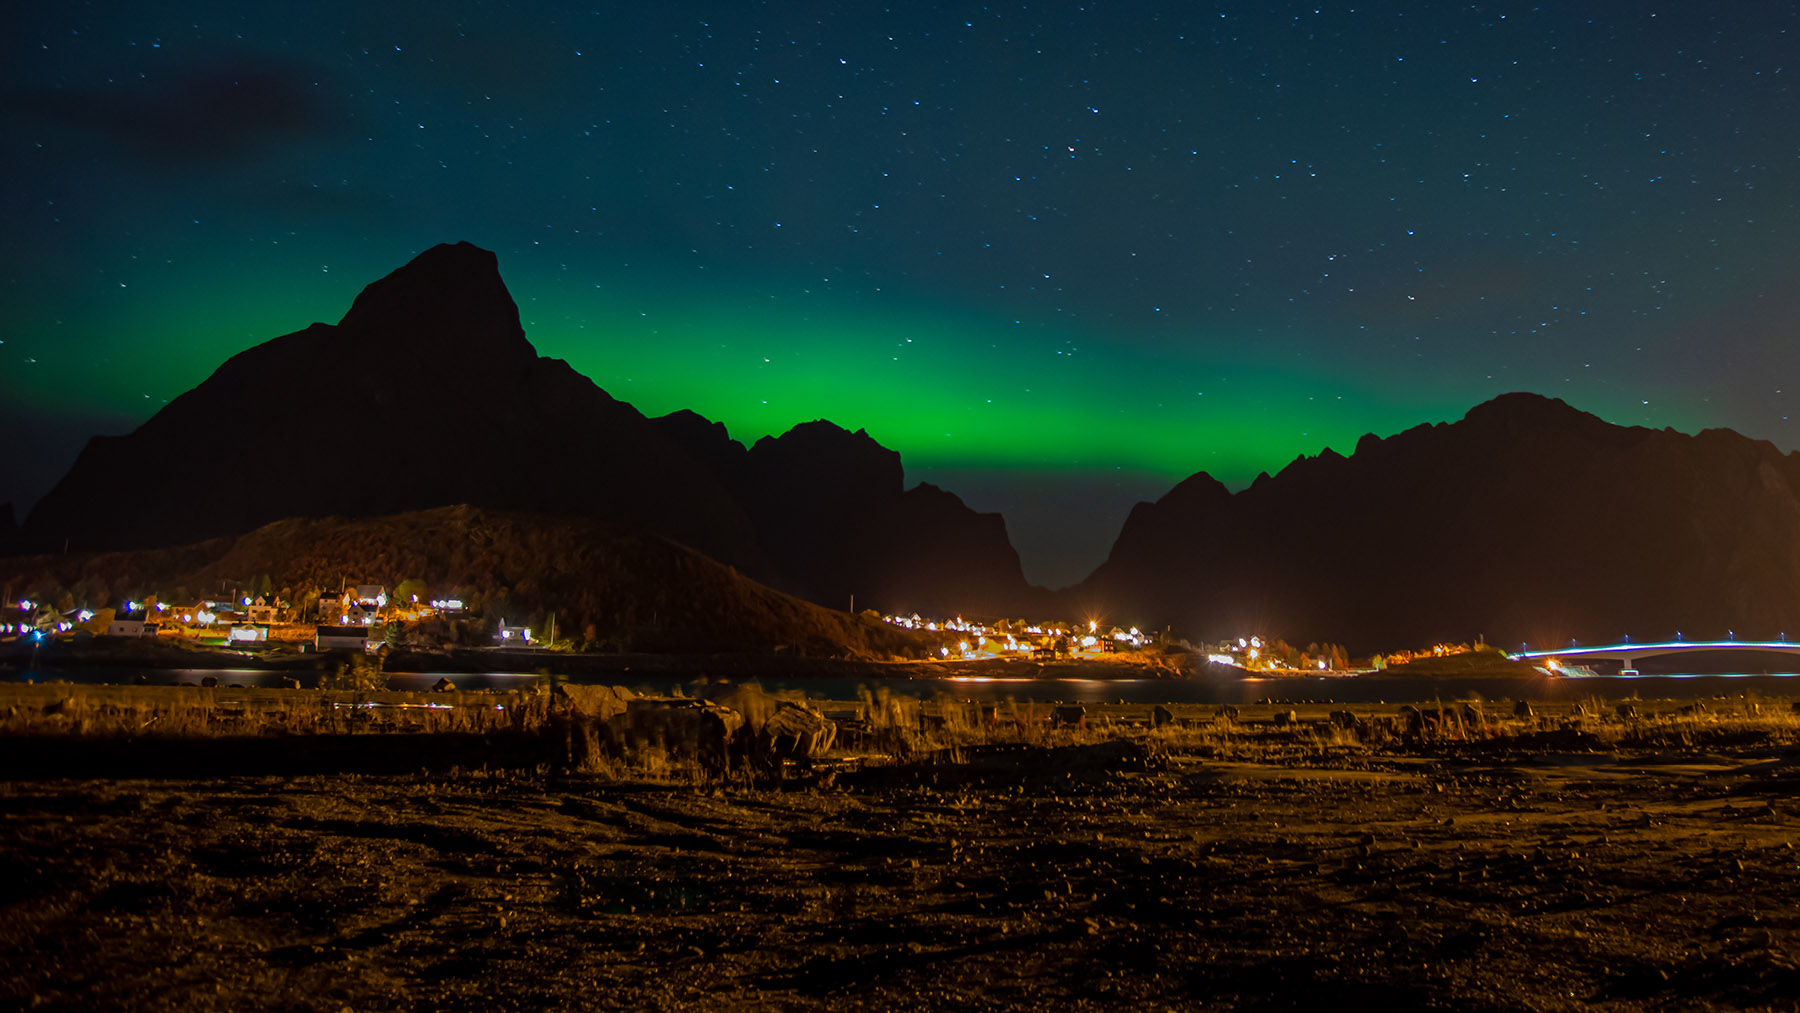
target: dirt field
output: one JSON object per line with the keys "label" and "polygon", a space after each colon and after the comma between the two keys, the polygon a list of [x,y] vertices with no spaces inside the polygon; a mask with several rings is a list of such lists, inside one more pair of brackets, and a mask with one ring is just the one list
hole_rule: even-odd
{"label": "dirt field", "polygon": [[627,781],[526,772],[1,781],[0,1001],[29,1008],[98,1009],[1114,1009],[1587,1009],[1797,1008],[1800,910],[1800,761],[1786,704],[1765,724],[1604,724],[1497,738],[1358,745],[1309,727],[1257,727],[1237,736],[1129,734],[1066,743],[996,744],[842,772],[780,791]]}

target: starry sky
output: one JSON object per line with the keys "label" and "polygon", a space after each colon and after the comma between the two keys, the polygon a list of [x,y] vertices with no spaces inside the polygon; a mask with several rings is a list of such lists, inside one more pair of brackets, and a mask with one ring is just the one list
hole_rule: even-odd
{"label": "starry sky", "polygon": [[128,431],[239,349],[344,312],[359,289],[437,242],[467,240],[496,251],[531,341],[650,415],[691,407],[747,442],[820,416],[869,433],[904,456],[909,480],[943,484],[981,510],[1001,510],[1034,581],[1072,583],[1102,559],[1130,505],[1201,469],[1236,487],[1299,456],[1447,418],[1507,390],[1548,393],[1619,424],[1734,429],[1796,448],[1800,235],[1800,4],[1147,4],[483,3],[141,3],[28,4],[0,42],[4,159],[0,161],[0,419],[15,453],[0,486],[22,515],[93,433]]}

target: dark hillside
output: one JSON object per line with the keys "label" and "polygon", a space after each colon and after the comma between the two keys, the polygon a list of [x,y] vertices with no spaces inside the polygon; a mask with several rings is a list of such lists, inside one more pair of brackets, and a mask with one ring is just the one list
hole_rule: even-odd
{"label": "dark hillside", "polygon": [[1514,393],[1476,407],[1460,422],[1416,427],[1387,439],[1365,436],[1349,458],[1330,452],[1304,458],[1234,495],[1203,473],[1185,481],[1156,503],[1136,506],[1105,563],[1072,593],[1084,608],[1215,638],[1273,631],[1367,648],[1485,637],[1504,646],[1671,636],[1775,635],[1800,631],[1800,457],[1722,429],[1696,435],[1614,426],[1553,399]]}
{"label": "dark hillside", "polygon": [[926,655],[927,642],[895,627],[817,606],[770,589],[699,553],[661,537],[598,522],[458,506],[378,518],[285,519],[243,535],[171,551],[17,558],[0,562],[0,579],[21,594],[53,594],[86,581],[104,583],[114,594],[173,594],[173,588],[206,589],[266,574],[274,587],[299,598],[358,582],[423,581],[432,595],[463,597],[476,613],[495,612],[518,624],[555,612],[561,636],[616,650],[673,653],[785,651],[794,655],[878,660]]}

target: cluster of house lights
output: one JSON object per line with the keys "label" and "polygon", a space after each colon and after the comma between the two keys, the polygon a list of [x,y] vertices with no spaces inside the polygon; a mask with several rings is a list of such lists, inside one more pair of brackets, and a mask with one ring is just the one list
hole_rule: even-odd
{"label": "cluster of house lights", "polygon": [[[1078,633],[1071,625],[1035,624],[1020,629],[1002,629],[986,623],[972,622],[960,616],[946,620],[927,619],[913,612],[909,615],[885,615],[883,621],[905,629],[966,634],[956,643],[955,652],[966,660],[986,655],[993,656],[1027,653],[1050,648],[1060,638],[1067,636],[1076,649],[1091,651],[1102,649],[1102,641],[1110,639],[1116,647],[1143,648],[1150,640],[1136,627],[1101,632],[1097,619],[1088,621],[1086,633]],[[953,652],[950,646],[939,648],[940,657],[949,658]]]}

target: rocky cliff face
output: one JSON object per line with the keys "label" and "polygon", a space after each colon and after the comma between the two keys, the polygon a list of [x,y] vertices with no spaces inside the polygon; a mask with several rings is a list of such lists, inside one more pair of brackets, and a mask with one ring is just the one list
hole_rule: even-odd
{"label": "rocky cliff face", "polygon": [[1135,507],[1108,560],[1070,595],[1084,607],[1219,638],[1252,631],[1378,647],[1476,637],[1506,646],[1669,636],[1774,635],[1800,632],[1800,457],[1722,429],[1691,435],[1612,425],[1552,399],[1514,393],[1479,406],[1457,423],[1421,426],[1384,440],[1367,435],[1349,458],[1330,452],[1302,459],[1234,496],[1205,474],[1194,475],[1157,502]]}
{"label": "rocky cliff face", "polygon": [[854,541],[863,572],[870,575],[857,601],[892,602],[897,610],[944,616],[1004,614],[1015,619],[1055,615],[1057,606],[1049,592],[1025,584],[1018,555],[1009,542],[1001,514],[975,512],[953,493],[923,482],[872,514]]}
{"label": "rocky cliff face", "polygon": [[905,490],[900,456],[860,430],[851,432],[822,419],[802,424],[779,436],[764,438],[746,452],[733,441],[737,456],[722,448],[723,426],[703,430],[693,419],[661,419],[687,434],[689,452],[720,463],[721,471],[738,483],[741,497],[768,550],[811,599],[837,607],[876,608],[926,614],[1037,614],[1052,604],[1046,591],[1028,586],[1000,515],[975,513],[955,496],[927,483]]}
{"label": "rocky cliff face", "polygon": [[[650,420],[556,359],[540,357],[526,338],[492,252],[463,243],[436,246],[362,292],[338,325],[317,324],[239,353],[128,436],[94,438],[65,477],[28,516],[18,541],[24,549],[82,551],[166,546],[246,531],[285,517],[377,516],[459,503],[602,519],[654,530],[785,589],[841,609],[858,586],[912,586],[903,573],[869,572],[870,560],[856,550],[863,529],[902,498],[899,458],[865,435],[814,422],[747,452],[718,425],[688,411]],[[188,450],[199,440],[235,448],[222,463],[197,466]],[[1010,572],[989,583],[1018,597],[1026,591],[1014,554]],[[1012,551],[1000,529],[991,556],[1003,561]],[[870,591],[867,605],[900,607]],[[886,559],[880,565],[907,569],[908,560]],[[914,536],[928,545],[935,537],[920,529]]]}

